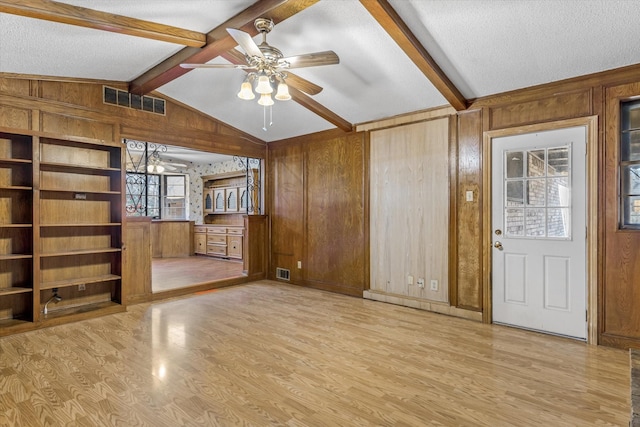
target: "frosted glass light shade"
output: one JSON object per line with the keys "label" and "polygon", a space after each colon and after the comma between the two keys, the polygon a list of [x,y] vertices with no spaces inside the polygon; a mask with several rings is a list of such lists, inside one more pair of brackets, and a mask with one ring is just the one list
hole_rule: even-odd
{"label": "frosted glass light shade", "polygon": [[260,76],[258,79],[258,83],[256,87],[255,91],[260,94],[270,94],[273,92],[273,88],[271,86],[269,82],[269,78],[266,76]]}
{"label": "frosted glass light shade", "polygon": [[270,94],[262,94],[258,102],[259,105],[266,106],[270,106],[274,104],[274,102]]}
{"label": "frosted glass light shade", "polygon": [[247,81],[246,81],[242,83],[240,92],[236,95],[241,99],[246,100],[251,100],[255,98],[255,94],[253,93],[251,83]]}
{"label": "frosted glass light shade", "polygon": [[165,169],[162,165],[156,164],[151,164],[147,166],[147,171],[150,173],[162,173]]}
{"label": "frosted glass light shade", "polygon": [[275,96],[275,99],[281,101],[286,101],[291,99],[291,97],[288,90],[288,85],[282,82],[278,84],[277,93]]}

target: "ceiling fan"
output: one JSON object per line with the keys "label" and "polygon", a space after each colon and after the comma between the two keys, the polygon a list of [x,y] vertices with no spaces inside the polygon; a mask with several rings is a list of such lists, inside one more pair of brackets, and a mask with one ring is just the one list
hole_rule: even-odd
{"label": "ceiling fan", "polygon": [[162,159],[157,151],[154,151],[149,157],[147,163],[147,171],[150,173],[161,173],[165,171],[174,171],[180,168],[185,168],[188,166],[186,164],[178,163],[172,161],[170,162]]}
{"label": "ceiling fan", "polygon": [[161,173],[165,171],[175,171],[181,168],[186,168],[187,164],[177,163],[173,161],[168,161],[162,158],[159,151],[164,147],[164,151],[166,151],[166,147],[160,145],[160,148],[154,148],[152,152],[147,154],[147,159],[145,163],[145,152],[136,152],[132,150],[128,150],[126,166],[126,171],[133,172],[144,173],[145,166],[146,164],[146,172],[151,173]]}
{"label": "ceiling fan", "polygon": [[179,65],[184,68],[237,68],[246,70],[248,75],[244,82],[238,95],[242,99],[254,99],[251,83],[255,80],[259,81],[254,91],[261,95],[258,103],[265,106],[274,105],[270,95],[273,91],[272,84],[279,87],[274,99],[283,101],[291,99],[285,79],[291,78],[289,82],[292,86],[310,95],[314,95],[320,92],[323,88],[297,76],[285,72],[290,69],[338,64],[340,59],[334,51],[325,51],[285,57],[280,50],[267,43],[267,35],[273,28],[274,24],[272,20],[264,18],[259,18],[254,21],[254,26],[262,36],[262,42],[258,46],[249,34],[237,29],[227,28],[227,31],[244,51],[245,55],[234,55],[235,49],[222,56],[234,63],[230,64],[200,64],[184,63]]}

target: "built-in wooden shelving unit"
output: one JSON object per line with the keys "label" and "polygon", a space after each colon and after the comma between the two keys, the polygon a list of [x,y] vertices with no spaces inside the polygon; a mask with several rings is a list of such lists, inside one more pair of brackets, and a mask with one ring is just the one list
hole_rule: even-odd
{"label": "built-in wooden shelving unit", "polygon": [[[23,135],[0,132],[0,335],[5,335],[15,330],[25,330],[43,323],[61,324],[66,317],[70,320],[123,310],[121,303],[122,219],[122,150],[120,146],[86,139],[60,139],[41,134]],[[62,299],[48,303],[47,315],[43,313],[44,304],[55,294]]]}

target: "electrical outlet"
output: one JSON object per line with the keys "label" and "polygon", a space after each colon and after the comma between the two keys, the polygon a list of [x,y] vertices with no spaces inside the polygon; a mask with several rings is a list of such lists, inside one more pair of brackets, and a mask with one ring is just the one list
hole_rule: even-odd
{"label": "electrical outlet", "polygon": [[86,285],[84,284],[79,284],[78,287],[78,291],[85,291],[86,289]]}
{"label": "electrical outlet", "polygon": [[407,284],[409,285],[413,285],[414,279],[412,275],[408,275],[407,278]]}
{"label": "electrical outlet", "polygon": [[433,291],[438,291],[438,280],[432,279],[430,282],[430,290]]}
{"label": "electrical outlet", "polygon": [[302,268],[302,263],[301,261],[297,261],[297,268],[300,269]]}
{"label": "electrical outlet", "polygon": [[424,288],[425,286],[425,282],[423,278],[419,278],[417,281],[417,284],[419,288]]}

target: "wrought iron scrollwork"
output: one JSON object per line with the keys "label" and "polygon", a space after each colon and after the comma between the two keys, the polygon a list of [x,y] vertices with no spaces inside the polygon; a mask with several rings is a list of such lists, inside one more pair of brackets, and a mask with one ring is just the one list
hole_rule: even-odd
{"label": "wrought iron scrollwork", "polygon": [[246,210],[246,214],[261,214],[260,198],[261,184],[260,180],[261,174],[261,159],[234,156],[234,161],[245,171],[246,177],[246,187],[247,191]]}
{"label": "wrought iron scrollwork", "polygon": [[[126,177],[125,181],[126,189],[126,198],[125,209],[128,216],[150,216],[149,199],[149,194],[150,178],[157,176],[155,175],[149,175],[148,170],[150,164],[159,160],[159,153],[166,152],[168,149],[166,145],[125,139],[124,142],[126,146]],[[159,215],[160,206],[150,208],[155,214]]]}
{"label": "wrought iron scrollwork", "polygon": [[146,193],[147,179],[146,175],[135,173],[126,173],[126,192],[127,196],[126,211],[128,215],[146,215],[147,207]]}

